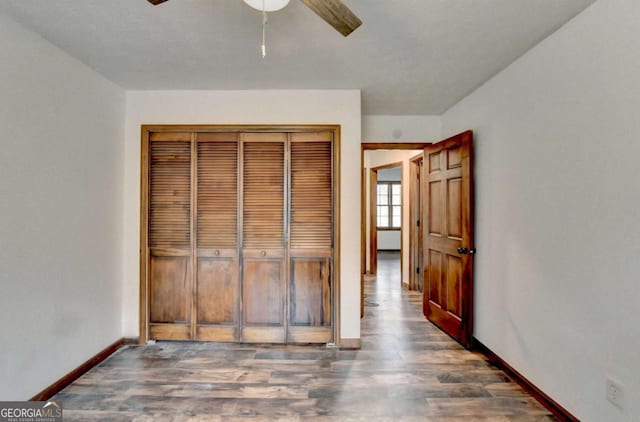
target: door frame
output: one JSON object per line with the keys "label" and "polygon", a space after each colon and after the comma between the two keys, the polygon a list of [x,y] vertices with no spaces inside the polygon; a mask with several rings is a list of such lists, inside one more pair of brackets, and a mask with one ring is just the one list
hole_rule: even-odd
{"label": "door frame", "polygon": [[[418,282],[423,273],[417,273],[418,264],[421,260],[422,250],[423,246],[419,236],[421,228],[417,221],[421,221],[422,213],[422,201],[418,200],[422,197],[422,184],[423,178],[421,177],[419,181],[415,181],[418,175],[418,168],[422,166],[424,154],[420,153],[409,160],[410,170],[410,175],[409,188],[410,192],[409,205],[409,246],[410,250],[409,257],[409,290],[419,291],[418,286]],[[419,269],[424,272],[424,267]],[[420,260],[416,262],[419,256]]]}
{"label": "door frame", "polygon": [[[369,207],[369,248],[368,253],[370,265],[370,270],[368,274],[377,274],[377,249],[378,244],[377,211],[377,195],[378,171],[381,170],[399,167],[401,170],[401,186],[404,186],[403,174],[404,170],[403,162],[401,161],[374,167],[369,169]],[[404,222],[402,217],[404,213],[401,213],[400,243],[401,265],[401,286],[403,278],[402,276],[403,260],[403,226]]]}
{"label": "door frame", "polygon": [[147,252],[149,233],[149,210],[150,176],[149,145],[149,135],[153,132],[281,132],[295,133],[316,132],[332,132],[333,136],[333,206],[333,290],[332,295],[333,341],[339,345],[341,341],[340,330],[340,284],[340,167],[341,125],[289,125],[275,124],[271,125],[241,124],[232,125],[216,124],[187,124],[183,125],[169,124],[154,124],[150,125],[141,125],[140,187],[140,243],[139,270],[140,274],[139,285],[139,335],[138,342],[144,345],[149,339],[149,267],[150,261]]}
{"label": "door frame", "polygon": [[367,255],[366,244],[366,176],[367,178],[364,162],[365,151],[378,150],[422,150],[433,143],[430,142],[418,141],[414,142],[361,142],[361,149],[360,163],[361,169],[361,257],[361,278],[360,282],[361,286],[360,290],[361,300],[361,317],[364,317],[364,277],[366,274],[366,259]]}

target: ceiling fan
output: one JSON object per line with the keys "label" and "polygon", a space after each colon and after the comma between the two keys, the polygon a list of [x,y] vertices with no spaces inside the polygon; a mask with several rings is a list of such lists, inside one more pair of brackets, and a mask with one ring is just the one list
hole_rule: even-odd
{"label": "ceiling fan", "polygon": [[[350,34],[363,23],[341,0],[300,0],[309,8],[345,37]],[[269,12],[279,10],[286,6],[290,0],[243,0],[250,6],[257,10]],[[156,5],[161,4],[169,0],[148,0],[151,4]]]}

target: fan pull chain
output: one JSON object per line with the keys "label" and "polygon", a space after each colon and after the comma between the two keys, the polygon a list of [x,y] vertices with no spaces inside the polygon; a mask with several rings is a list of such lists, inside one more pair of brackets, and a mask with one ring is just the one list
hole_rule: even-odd
{"label": "fan pull chain", "polygon": [[265,0],[263,0],[263,18],[262,39],[262,47],[261,45],[262,51],[262,58],[266,58],[266,26],[268,21],[267,16],[265,5]]}

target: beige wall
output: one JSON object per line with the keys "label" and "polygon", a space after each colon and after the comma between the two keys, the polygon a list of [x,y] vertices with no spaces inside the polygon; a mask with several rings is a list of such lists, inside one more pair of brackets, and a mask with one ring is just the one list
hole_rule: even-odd
{"label": "beige wall", "polygon": [[429,142],[436,141],[441,138],[442,121],[440,116],[420,115],[399,116],[379,115],[368,115],[362,117],[363,127],[363,132],[362,134],[364,142]]}

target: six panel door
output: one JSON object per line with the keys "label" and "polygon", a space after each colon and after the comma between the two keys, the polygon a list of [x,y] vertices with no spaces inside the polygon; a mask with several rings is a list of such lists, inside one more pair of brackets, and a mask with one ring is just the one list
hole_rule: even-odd
{"label": "six panel door", "polygon": [[423,303],[425,316],[466,347],[470,346],[472,333],[473,265],[473,236],[472,136],[470,131],[425,148],[423,164],[424,174],[424,245],[423,249],[425,269],[423,273]]}

